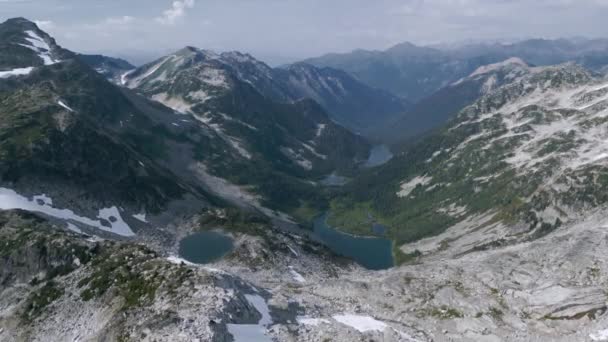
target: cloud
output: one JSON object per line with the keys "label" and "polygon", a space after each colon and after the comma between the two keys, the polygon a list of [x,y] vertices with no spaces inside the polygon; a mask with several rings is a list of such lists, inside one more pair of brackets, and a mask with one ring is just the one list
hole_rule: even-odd
{"label": "cloud", "polygon": [[195,0],[177,0],[173,2],[171,8],[163,12],[162,16],[155,19],[162,24],[167,25],[172,25],[176,23],[176,21],[185,15],[187,10],[193,8],[195,5]]}

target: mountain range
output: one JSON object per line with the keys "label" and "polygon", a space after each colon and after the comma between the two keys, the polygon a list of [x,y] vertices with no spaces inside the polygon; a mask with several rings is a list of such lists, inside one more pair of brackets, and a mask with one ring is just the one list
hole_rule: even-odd
{"label": "mountain range", "polygon": [[[409,103],[385,91],[368,86],[340,70],[329,68],[317,68],[309,64],[298,63],[282,68],[272,68],[248,54],[233,52],[217,53],[192,47],[187,47],[173,54],[177,56],[196,55],[202,60],[213,60],[217,68],[223,69],[241,82],[248,83],[262,95],[272,101],[286,104],[298,102],[305,99],[312,99],[322,106],[332,119],[342,125],[363,134],[369,132],[370,128],[397,117],[409,107]],[[115,83],[122,84],[121,76],[137,68],[129,66],[128,62],[102,56],[82,56],[83,60]],[[164,57],[147,66],[158,66],[162,62],[172,63]]]}
{"label": "mountain range", "polygon": [[[120,207],[126,217],[140,212],[159,213],[173,205],[192,209],[222,199],[242,207],[266,210],[260,203],[273,203],[275,210],[291,211],[308,205],[323,206],[323,200],[318,200],[314,179],[336,171],[348,173],[368,157],[369,145],[365,140],[332,122],[320,106],[307,99],[290,104],[273,102],[259,93],[249,84],[234,77],[216,61],[185,49],[178,63],[187,63],[184,68],[167,69],[167,78],[165,82],[145,67],[132,72],[127,85],[150,99],[114,85],[82,62],[82,58],[56,45],[53,39],[27,20],[15,19],[2,24],[0,31],[7,38],[4,44],[18,47],[2,65],[1,89],[2,135],[0,168],[3,183],[18,193],[41,191],[54,198],[56,207],[86,212],[99,208]],[[184,111],[169,100],[169,96],[190,101],[193,111]]]}
{"label": "mountain range", "polygon": [[350,53],[332,54],[305,60],[306,63],[321,67],[330,67],[344,70],[368,85],[383,89],[414,103],[423,99],[438,90],[472,73],[480,66],[500,62],[512,57],[518,57],[531,65],[551,65],[573,61],[593,70],[600,70],[608,66],[608,40],[599,39],[591,40],[582,39],[576,40],[559,39],[557,40],[531,39],[515,43],[505,44],[479,44],[458,46],[451,48],[442,48],[419,46],[409,43],[401,43],[383,51],[356,50]]}
{"label": "mountain range", "polygon": [[[507,45],[481,45],[440,49],[403,44],[384,52],[359,51],[273,68],[241,52],[217,53],[189,46],[141,66],[101,55],[81,55],[63,48],[29,19],[15,18],[0,24],[0,341],[416,341],[608,341],[606,218],[608,211],[608,83],[602,73],[606,54],[603,40],[535,40]],[[369,166],[374,149],[365,136],[396,142],[391,160]],[[364,258],[389,260],[379,270],[366,268]]]}

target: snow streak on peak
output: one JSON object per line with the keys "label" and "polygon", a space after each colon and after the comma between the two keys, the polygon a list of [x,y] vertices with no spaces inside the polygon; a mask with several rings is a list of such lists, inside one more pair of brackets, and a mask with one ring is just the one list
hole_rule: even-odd
{"label": "snow streak on peak", "polygon": [[58,63],[60,61],[53,58],[51,54],[51,48],[44,38],[43,38],[34,31],[30,30],[25,31],[28,37],[24,38],[30,43],[28,44],[19,44],[30,49],[38,53],[39,57],[43,60],[45,65],[50,65]]}
{"label": "snow streak on peak", "polygon": [[496,71],[505,67],[512,66],[518,66],[526,68],[529,66],[521,59],[517,57],[513,57],[504,61],[492,64],[482,66],[475,70],[469,77],[474,77],[480,75],[485,74]]}

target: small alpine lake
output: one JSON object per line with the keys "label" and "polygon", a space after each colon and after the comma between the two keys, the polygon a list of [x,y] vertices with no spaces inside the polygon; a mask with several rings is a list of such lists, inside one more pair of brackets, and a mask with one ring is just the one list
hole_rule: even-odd
{"label": "small alpine lake", "polygon": [[198,264],[206,264],[218,260],[233,250],[233,241],[230,237],[220,233],[211,231],[195,233],[184,238],[179,243],[179,256],[187,261]]}
{"label": "small alpine lake", "polygon": [[343,256],[351,258],[358,263],[368,269],[373,270],[381,270],[390,268],[394,266],[391,240],[375,237],[360,237],[341,232],[332,227],[327,224],[328,213],[316,218],[314,222],[314,231],[316,236],[329,248],[336,253]]}
{"label": "small alpine lake", "polygon": [[387,145],[377,145],[371,149],[369,158],[363,166],[365,168],[370,168],[379,166],[384,164],[391,160],[394,156],[390,149]]}

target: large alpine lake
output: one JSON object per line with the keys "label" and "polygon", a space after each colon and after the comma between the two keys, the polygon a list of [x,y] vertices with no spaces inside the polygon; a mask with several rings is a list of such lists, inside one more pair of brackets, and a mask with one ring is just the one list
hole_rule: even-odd
{"label": "large alpine lake", "polygon": [[[376,270],[388,269],[394,265],[392,250],[392,242],[388,239],[376,237],[360,237],[340,232],[327,224],[327,213],[315,219],[314,224],[314,235],[324,244],[335,253],[352,259],[367,269]],[[187,261],[198,264],[205,264],[217,261],[233,250],[233,241],[229,236],[216,232],[208,231],[191,234],[179,242],[179,256]],[[381,234],[384,228],[380,226],[373,228],[375,232]],[[373,229],[370,225],[370,234]]]}
{"label": "large alpine lake", "polygon": [[391,268],[394,264],[392,249],[392,242],[386,238],[366,237],[359,237],[341,232],[332,227],[327,224],[327,213],[314,220],[314,231],[316,236],[329,248],[335,253],[352,259],[368,269],[375,270],[379,270]]}

